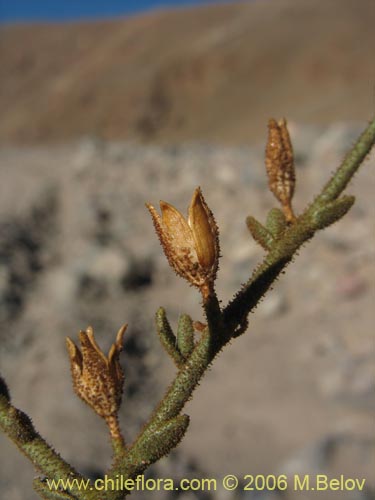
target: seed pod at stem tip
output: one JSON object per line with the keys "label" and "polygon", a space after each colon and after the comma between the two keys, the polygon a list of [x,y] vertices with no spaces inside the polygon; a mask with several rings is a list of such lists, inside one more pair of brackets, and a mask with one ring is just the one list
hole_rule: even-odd
{"label": "seed pod at stem tip", "polygon": [[85,331],[81,331],[79,335],[81,347],[80,350],[69,337],[66,340],[67,347],[70,359],[73,387],[77,395],[92,408],[96,413],[107,421],[113,422],[113,417],[117,415],[121,402],[123,388],[124,378],[121,366],[119,362],[119,356],[123,346],[123,338],[127,325],[123,325],[118,331],[115,342],[111,347],[107,357],[102,351],[96,342],[92,328],[88,327]]}
{"label": "seed pod at stem tip", "polygon": [[295,219],[291,202],[294,193],[295,185],[295,175],[293,150],[287,126],[286,120],[283,119],[278,122],[274,119],[270,119],[268,125],[268,138],[266,148],[265,162],[269,185],[271,191],[281,204],[287,221],[292,223]]}
{"label": "seed pod at stem tip", "polygon": [[188,209],[188,215],[186,219],[175,207],[164,201],[160,201],[161,217],[151,204],[146,204],[152,218],[155,229],[169,263],[176,273],[185,279],[192,285],[200,289],[204,299],[208,297],[212,292],[217,273],[220,250],[219,246],[218,229],[213,215],[206,203],[199,187],[194,190],[192,199]]}

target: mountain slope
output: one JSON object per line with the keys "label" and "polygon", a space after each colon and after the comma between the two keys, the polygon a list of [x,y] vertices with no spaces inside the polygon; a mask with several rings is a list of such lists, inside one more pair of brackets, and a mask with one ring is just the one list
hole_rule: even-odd
{"label": "mountain slope", "polygon": [[65,141],[85,134],[94,134],[105,138],[163,142],[176,142],[190,140],[242,143],[263,136],[267,117],[284,115],[298,121],[324,123],[334,120],[368,120],[374,112],[374,76],[373,55],[375,51],[375,5],[373,0],[260,0],[255,1],[151,13],[127,19],[101,22],[42,25],[19,25],[2,27],[0,31],[0,114],[0,142],[25,143]]}

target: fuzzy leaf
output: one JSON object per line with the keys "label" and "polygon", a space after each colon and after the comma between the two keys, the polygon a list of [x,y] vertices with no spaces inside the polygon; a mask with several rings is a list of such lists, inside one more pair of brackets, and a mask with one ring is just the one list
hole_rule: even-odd
{"label": "fuzzy leaf", "polygon": [[273,237],[269,230],[253,217],[249,215],[246,219],[246,223],[249,230],[255,241],[261,245],[265,250],[270,250],[271,247],[274,241]]}
{"label": "fuzzy leaf", "polygon": [[337,221],[343,217],[347,213],[354,203],[356,197],[352,196],[343,196],[338,199],[328,203],[322,208],[317,211],[313,214],[313,222],[317,229],[323,229],[329,226]]}
{"label": "fuzzy leaf", "polygon": [[156,325],[158,334],[162,344],[164,348],[173,360],[177,367],[180,368],[185,362],[184,358],[178,348],[176,336],[175,336],[167,318],[164,308],[159,308],[156,314]]}
{"label": "fuzzy leaf", "polygon": [[285,229],[287,225],[287,222],[284,213],[280,209],[276,208],[272,208],[268,213],[266,223],[266,227],[275,239],[277,239]]}
{"label": "fuzzy leaf", "polygon": [[195,345],[194,340],[194,331],[193,322],[190,316],[186,314],[182,314],[179,319],[177,333],[177,344],[180,351],[185,360],[190,356],[193,350]]}
{"label": "fuzzy leaf", "polygon": [[150,465],[169,453],[174,448],[180,443],[186,431],[189,424],[189,417],[186,415],[180,415],[156,427],[153,426],[145,430],[129,454],[129,457],[134,465],[140,465],[145,464]]}

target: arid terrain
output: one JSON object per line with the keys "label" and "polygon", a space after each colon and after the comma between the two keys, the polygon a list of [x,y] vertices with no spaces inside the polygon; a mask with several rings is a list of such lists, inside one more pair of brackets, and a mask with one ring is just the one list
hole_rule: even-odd
{"label": "arid terrain", "polygon": [[203,141],[232,144],[243,144],[263,137],[262,124],[271,116],[286,116],[299,122],[325,124],[333,120],[368,120],[375,109],[373,55],[375,51],[375,6],[373,0],[257,0],[164,12],[160,11],[127,19],[103,22],[44,25],[21,25],[0,28],[0,142],[33,143],[64,141],[86,134],[112,139],[166,142]]}
{"label": "arid terrain", "polygon": [[[92,324],[99,344],[108,350],[120,325],[128,323],[122,360],[126,378],[121,420],[128,441],[134,438],[176,372],[158,340],[152,320],[158,307],[164,305],[173,326],[183,311],[203,322],[199,294],[171,271],[163,254],[144,203],[166,200],[185,212],[195,187],[200,185],[220,227],[221,257],[216,291],[225,305],[264,255],[247,231],[244,218],[250,214],[264,222],[269,209],[277,204],[267,188],[264,160],[267,118],[287,116],[295,152],[297,176],[295,207],[297,214],[318,193],[374,112],[372,55],[374,51],[373,1],[343,1],[261,0],[249,2],[149,14],[112,22],[42,26],[9,26],[1,28],[0,105],[0,373],[7,380],[14,404],[27,412],[42,435],[81,471],[95,478],[109,465],[111,452],[103,422],[73,394],[64,337],[77,338],[78,331]],[[366,479],[364,492],[266,492],[217,490],[209,492],[134,493],[134,499],[189,500],[373,500],[375,495],[374,374],[374,176],[375,156],[373,151],[347,190],[358,199],[348,215],[305,246],[252,316],[248,332],[222,351],[185,410],[192,420],[182,444],[167,458],[150,468],[148,475],[163,478],[222,478],[229,473],[242,478],[247,474],[324,474]],[[37,500],[31,486],[35,471],[9,440],[0,434],[0,497],[9,500]]]}

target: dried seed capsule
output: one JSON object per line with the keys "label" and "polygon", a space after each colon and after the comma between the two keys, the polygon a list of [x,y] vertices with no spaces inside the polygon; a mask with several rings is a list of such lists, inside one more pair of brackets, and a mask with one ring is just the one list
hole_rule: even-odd
{"label": "dried seed capsule", "polygon": [[291,202],[294,193],[295,185],[295,176],[293,150],[285,118],[277,123],[275,119],[270,119],[268,125],[269,132],[266,150],[265,163],[269,181],[269,188],[281,204],[285,215],[288,222],[294,221],[295,217],[292,209]]}
{"label": "dried seed capsule", "polygon": [[122,370],[119,360],[119,355],[122,349],[123,340],[123,336],[126,329],[126,324],[118,332],[115,343],[111,347],[107,357],[100,349],[95,340],[92,328],[88,327],[86,331],[81,331],[79,336],[81,345],[81,351],[70,338],[66,339],[67,347],[70,359],[73,387],[77,395],[90,406],[92,407],[97,414],[108,421],[116,416],[121,403],[124,379]]}
{"label": "dried seed capsule", "polygon": [[213,215],[206,203],[199,187],[194,192],[188,211],[187,220],[175,207],[164,201],[160,201],[161,217],[150,203],[146,205],[152,217],[155,228],[169,263],[176,273],[201,290],[204,297],[208,296],[212,287],[217,274],[220,248],[219,250],[218,228]]}

